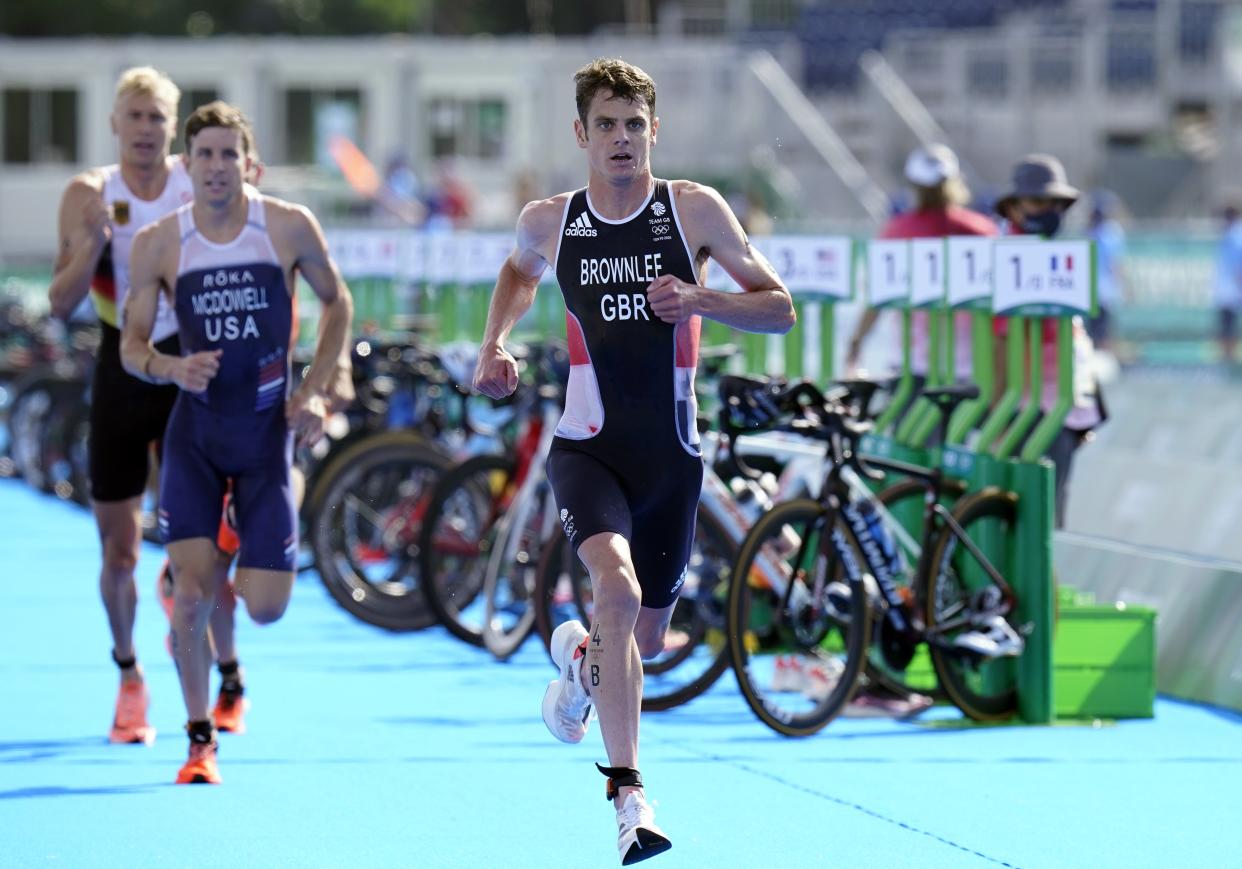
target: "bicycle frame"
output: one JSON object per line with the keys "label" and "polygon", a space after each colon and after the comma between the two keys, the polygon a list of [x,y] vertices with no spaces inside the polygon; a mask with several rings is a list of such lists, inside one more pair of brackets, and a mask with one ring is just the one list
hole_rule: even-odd
{"label": "bicycle frame", "polygon": [[[778,479],[775,492],[770,494],[760,485],[752,483],[751,490],[761,511],[754,517],[747,516],[731,489],[715,471],[711,459],[720,445],[720,435],[710,431],[704,438],[705,470],[700,503],[725,531],[731,542],[740,545],[759,515],[774,504],[801,495],[816,492],[822,477],[825,454],[813,441],[797,437],[783,437],[775,433],[743,436],[733,447],[749,454],[787,460]],[[787,582],[780,560],[764,555],[755,561],[764,579],[778,594],[785,595]]]}
{"label": "bicycle frame", "polygon": [[[497,538],[504,544],[493,549],[488,564],[488,577],[498,576],[502,565],[513,559],[520,541],[520,535],[511,532],[516,528],[522,528],[529,517],[539,486],[546,481],[546,462],[561,412],[558,402],[542,397],[538,427],[527,434],[532,440],[538,430],[534,450],[519,450],[517,471],[518,489],[509,504],[509,508],[497,523]],[[557,519],[555,503],[551,497],[545,499],[544,514],[540,526],[540,540],[547,539],[554,530]]]}
{"label": "bicycle frame", "polygon": [[[888,605],[885,617],[891,620],[894,628],[914,639],[923,629],[906,621],[904,603],[898,593],[888,565],[858,506],[865,502],[882,517],[885,530],[892,533],[907,551],[916,553],[914,590],[919,601],[929,591],[931,579],[937,566],[931,564],[928,544],[946,529],[962,543],[1002,594],[1005,605],[1012,609],[1016,604],[1016,596],[1011,586],[987,557],[940,501],[944,486],[944,473],[938,466],[926,468],[894,460],[867,457],[868,466],[919,481],[924,490],[923,533],[921,543],[913,538],[851,468],[843,464],[830,469],[825,489],[836,492],[840,512],[863,555],[880,595]],[[935,635],[962,627],[960,622],[946,622],[937,628]],[[934,641],[933,634],[924,635]]]}

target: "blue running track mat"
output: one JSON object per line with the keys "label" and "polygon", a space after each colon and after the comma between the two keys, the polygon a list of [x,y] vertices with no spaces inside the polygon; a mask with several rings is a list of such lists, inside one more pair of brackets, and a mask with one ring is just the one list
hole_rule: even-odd
{"label": "blue running track mat", "polygon": [[[98,543],[89,513],[0,480],[2,579],[0,650],[0,867],[299,867],[617,867],[614,815],[592,762],[605,759],[596,726],[581,746],[562,746],[546,732],[538,710],[552,666],[533,639],[508,665],[459,643],[441,629],[397,636],[366,626],[335,606],[311,573],[300,578],[286,618],[267,628],[252,625],[239,606],[239,645],[252,706],[246,735],[221,735],[222,787],[170,785],[185,755],[184,709],[163,637],[167,625],[152,593],[162,551],[147,546],[139,566],[138,648],[152,694],[151,720],[160,732],[153,747],[106,744],[117,680],[97,585]],[[641,768],[674,850],[645,864],[655,869],[682,867],[1210,867],[1242,865],[1235,836],[1242,813],[1242,715],[1162,699],[1155,720],[1089,726],[953,728],[954,710],[935,710],[921,723],[842,720],[813,738],[788,741],[755,722],[728,673],[710,694],[681,709],[643,718]]]}

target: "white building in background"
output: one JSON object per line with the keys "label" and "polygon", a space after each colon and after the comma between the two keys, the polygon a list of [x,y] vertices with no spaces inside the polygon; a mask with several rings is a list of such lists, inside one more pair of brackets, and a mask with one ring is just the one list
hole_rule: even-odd
{"label": "white building in background", "polygon": [[359,204],[321,152],[325,132],[344,132],[366,153],[382,175],[390,158],[405,157],[425,185],[432,182],[441,159],[451,158],[453,170],[476,190],[480,224],[512,226],[518,207],[515,188],[523,175],[532,175],[533,193],[543,195],[583,184],[586,165],[573,137],[575,69],[596,56],[619,55],[647,69],[657,81],[657,111],[662,117],[656,160],[657,172],[730,177],[750,164],[752,152],[780,132],[764,122],[773,107],[746,69],[745,56],[728,41],[464,39],[378,38],[358,39],[253,38],[0,41],[0,257],[19,259],[52,256],[58,198],[69,176],[83,168],[115,162],[116,148],[109,124],[115,78],[125,68],[146,63],[167,72],[183,90],[182,113],[217,96],[238,105],[251,117],[267,172],[263,187],[324,210],[324,221],[349,222],[349,203]]}
{"label": "white building in background", "polygon": [[[1242,5],[1231,0],[1021,0],[969,0],[969,9],[1026,9],[997,18],[997,25],[937,31],[917,24],[932,6],[876,3],[875,9],[798,0],[685,0],[663,5],[654,37],[448,39],[400,36],[358,39],[269,38],[18,40],[0,38],[0,260],[50,260],[58,196],[73,171],[116,160],[108,120],[115,77],[125,67],[148,63],[169,72],[184,90],[183,111],[217,96],[240,105],[253,119],[268,172],[264,187],[315,208],[331,224],[367,219],[367,209],[322,157],[324,135],[340,131],[353,138],[381,172],[395,156],[409,161],[423,185],[432,184],[442,157],[477,191],[478,224],[510,227],[521,195],[543,195],[582,184],[585,168],[572,136],[574,70],[593,57],[619,54],[655,76],[662,124],[654,166],[661,175],[693,177],[731,189],[760,186],[802,219],[776,227],[869,231],[886,215],[889,194],[901,190],[904,156],[921,141],[944,139],[958,151],[977,191],[994,193],[1006,185],[1010,166],[1023,153],[1046,150],[1062,158],[1076,187],[1111,187],[1140,217],[1203,217],[1227,199],[1242,202],[1236,170],[1242,158]],[[852,86],[831,88],[812,73],[837,61],[858,68],[841,39],[861,23],[864,43],[874,31],[879,18],[884,42]]]}

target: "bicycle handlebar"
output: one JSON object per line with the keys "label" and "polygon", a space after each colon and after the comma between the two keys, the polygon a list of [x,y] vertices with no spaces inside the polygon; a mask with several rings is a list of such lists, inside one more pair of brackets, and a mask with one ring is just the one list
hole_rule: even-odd
{"label": "bicycle handlebar", "polygon": [[[871,423],[856,418],[857,414],[845,402],[855,392],[848,383],[826,395],[811,381],[800,381],[791,385],[780,379],[760,379],[728,376],[721,379],[719,389],[721,401],[720,424],[722,436],[727,440],[729,461],[744,476],[755,480],[763,473],[748,465],[735,447],[737,435],[764,429],[782,431],[828,442],[833,464],[850,466],[863,477],[873,480],[883,479],[883,473],[868,466],[857,450],[857,441],[871,430]],[[792,416],[787,422],[779,422],[780,418]],[[869,404],[870,394],[863,403]]]}

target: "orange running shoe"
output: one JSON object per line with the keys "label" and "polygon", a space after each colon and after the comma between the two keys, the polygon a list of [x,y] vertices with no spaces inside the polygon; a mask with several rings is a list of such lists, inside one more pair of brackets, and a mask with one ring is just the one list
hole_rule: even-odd
{"label": "orange running shoe", "polygon": [[144,682],[122,682],[117,698],[113,724],[109,736],[109,742],[120,744],[153,744],[156,731],[147,721],[146,714],[149,703],[149,696]]}
{"label": "orange running shoe", "polygon": [[218,695],[217,702],[212,712],[212,719],[215,726],[219,731],[240,734],[245,732],[244,714],[250,704],[241,691],[227,691],[222,687]]}
{"label": "orange running shoe", "polygon": [[179,772],[175,784],[218,784],[222,782],[217,763],[217,754],[218,743],[213,739],[209,742],[190,742],[188,759]]}

